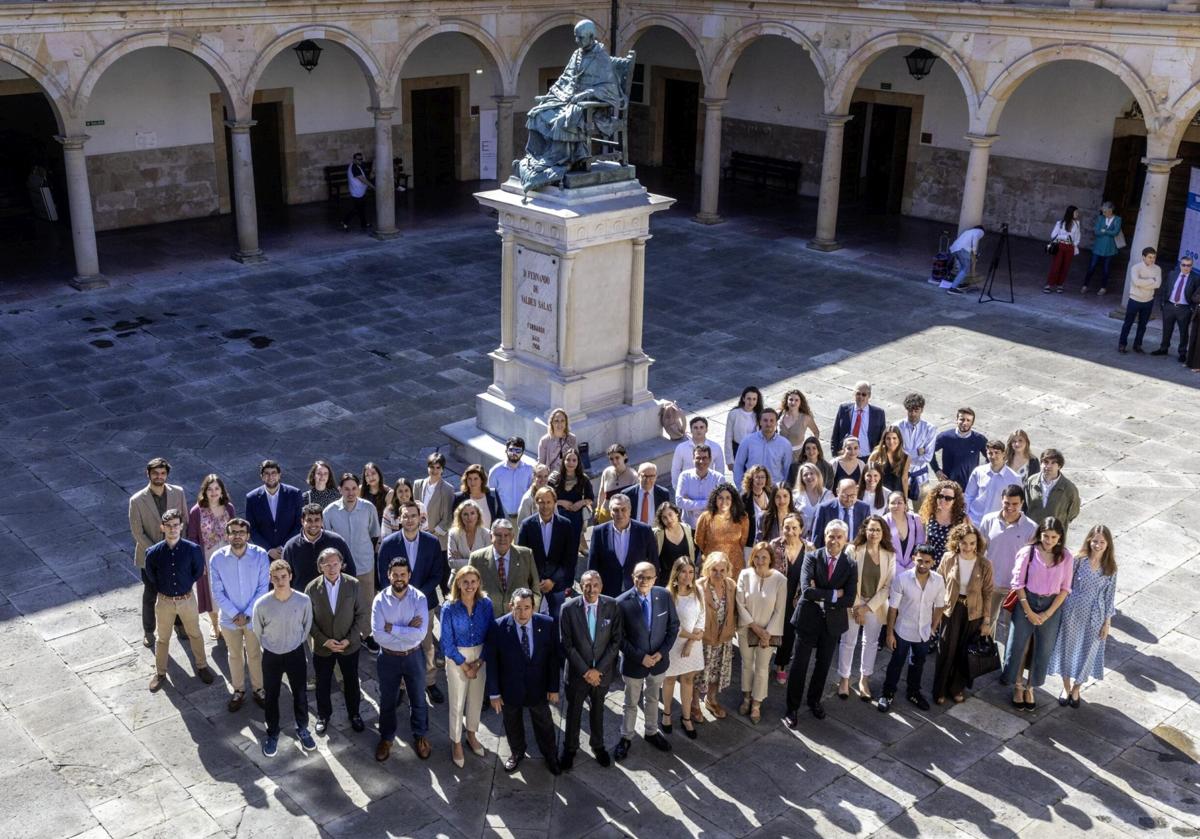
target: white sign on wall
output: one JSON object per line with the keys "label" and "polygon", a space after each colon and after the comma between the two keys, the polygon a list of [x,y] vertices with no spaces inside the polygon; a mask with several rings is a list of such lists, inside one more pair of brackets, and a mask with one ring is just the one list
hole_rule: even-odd
{"label": "white sign on wall", "polygon": [[1183,227],[1178,256],[1182,257],[1200,258],[1200,168],[1191,167],[1189,185]]}
{"label": "white sign on wall", "polygon": [[516,250],[515,271],[516,300],[515,305],[516,348],[552,362],[558,363],[557,332],[558,261],[557,257],[518,246]]}
{"label": "white sign on wall", "polygon": [[479,119],[480,131],[479,150],[480,178],[484,180],[497,179],[497,162],[496,158],[498,129],[497,128],[497,109],[481,110]]}

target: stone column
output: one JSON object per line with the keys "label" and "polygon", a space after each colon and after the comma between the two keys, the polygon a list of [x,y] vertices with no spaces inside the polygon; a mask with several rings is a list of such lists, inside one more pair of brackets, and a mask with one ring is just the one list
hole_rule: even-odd
{"label": "stone column", "polygon": [[252,120],[240,121],[226,121],[226,125],[230,128],[233,181],[233,194],[238,247],[232,258],[243,263],[253,263],[265,261],[265,256],[259,247],[254,179],[250,132],[256,122]]}
{"label": "stone column", "polygon": [[822,119],[826,125],[826,133],[823,154],[817,218],[815,234],[806,247],[821,251],[833,251],[841,248],[835,238],[839,198],[844,134],[845,125],[852,117],[848,114],[823,114]]}
{"label": "stone column", "polygon": [[984,203],[986,195],[987,175],[991,146],[998,139],[998,135],[967,134],[965,137],[971,145],[968,160],[958,225],[958,233],[982,223]]}
{"label": "stone column", "polygon": [[721,149],[722,109],[726,100],[722,98],[702,98],[705,108],[704,135],[701,176],[701,198],[700,211],[695,217],[696,221],[705,224],[716,224],[722,222],[718,212]]}
{"label": "stone column", "polygon": [[642,343],[644,314],[644,288],[646,244],[650,236],[637,236],[632,241],[632,253],[629,320],[628,355],[632,358],[639,358],[644,355]]}
{"label": "stone column", "polygon": [[513,314],[515,290],[514,268],[515,242],[513,232],[504,229],[500,234],[502,241],[501,259],[502,263],[501,318],[501,338],[500,351],[504,353],[511,353],[514,348],[514,329]]}
{"label": "stone column", "polygon": [[513,105],[517,98],[515,96],[497,95],[492,97],[497,105],[497,162],[496,167],[497,179],[501,184],[512,175],[512,164],[515,157],[514,146]]}
{"label": "stone column", "polygon": [[374,155],[374,173],[376,215],[374,237],[378,239],[392,239],[399,235],[395,222],[395,190],[393,166],[392,119],[396,108],[368,108],[374,115],[375,142]]}
{"label": "stone column", "polygon": [[573,267],[578,251],[569,250],[559,254],[559,272],[558,277],[559,289],[557,321],[558,319],[559,365],[564,374],[572,374],[576,371],[574,324],[574,309],[572,302]]}
{"label": "stone column", "polygon": [[[1142,160],[1147,169],[1136,226],[1130,241],[1130,250],[1129,259],[1131,263],[1141,258],[1141,251],[1147,247],[1158,248],[1162,216],[1164,210],[1170,173],[1174,166],[1181,162],[1180,159],[1148,158]],[[1127,270],[1122,297],[1122,305],[1128,300],[1130,287],[1128,270]],[[1164,276],[1167,269],[1164,265]]]}
{"label": "stone column", "polygon": [[61,136],[55,138],[63,145],[64,159],[76,270],[76,274],[70,284],[77,289],[84,290],[106,287],[107,283],[100,275],[92,204],[84,148],[88,135]]}

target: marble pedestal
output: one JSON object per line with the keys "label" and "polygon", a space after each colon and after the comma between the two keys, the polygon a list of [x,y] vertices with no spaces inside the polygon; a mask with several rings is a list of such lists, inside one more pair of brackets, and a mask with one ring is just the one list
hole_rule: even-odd
{"label": "marble pedestal", "polygon": [[625,167],[573,176],[572,188],[550,188],[525,196],[514,178],[497,189],[475,194],[479,203],[497,212],[502,243],[501,344],[492,354],[494,382],[476,397],[476,417],[443,426],[462,460],[487,464],[503,458],[503,439],[522,435],[531,453],[546,430],[548,414],[558,406],[569,412],[571,431],[590,447],[593,459],[601,460],[605,447],[618,441],[651,460],[670,445],[661,431],[656,400],[646,384],[651,360],[642,349],[645,250],[651,214],[671,207],[675,199],[650,194]]}

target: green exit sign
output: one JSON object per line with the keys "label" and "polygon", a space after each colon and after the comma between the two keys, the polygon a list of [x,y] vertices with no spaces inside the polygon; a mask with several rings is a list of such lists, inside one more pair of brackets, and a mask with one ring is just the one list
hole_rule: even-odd
{"label": "green exit sign", "polygon": [[88,127],[101,126],[105,125],[105,120],[102,119],[98,120],[89,120],[85,122],[85,126]]}

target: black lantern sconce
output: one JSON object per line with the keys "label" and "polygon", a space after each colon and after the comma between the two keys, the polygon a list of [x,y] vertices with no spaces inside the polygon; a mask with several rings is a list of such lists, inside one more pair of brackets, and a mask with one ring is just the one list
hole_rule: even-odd
{"label": "black lantern sconce", "polygon": [[937,59],[935,54],[923,48],[917,48],[904,57],[909,73],[914,79],[919,80],[928,75]]}
{"label": "black lantern sconce", "polygon": [[313,40],[305,40],[294,47],[296,53],[300,64],[309,73],[318,65],[320,53],[323,51]]}

